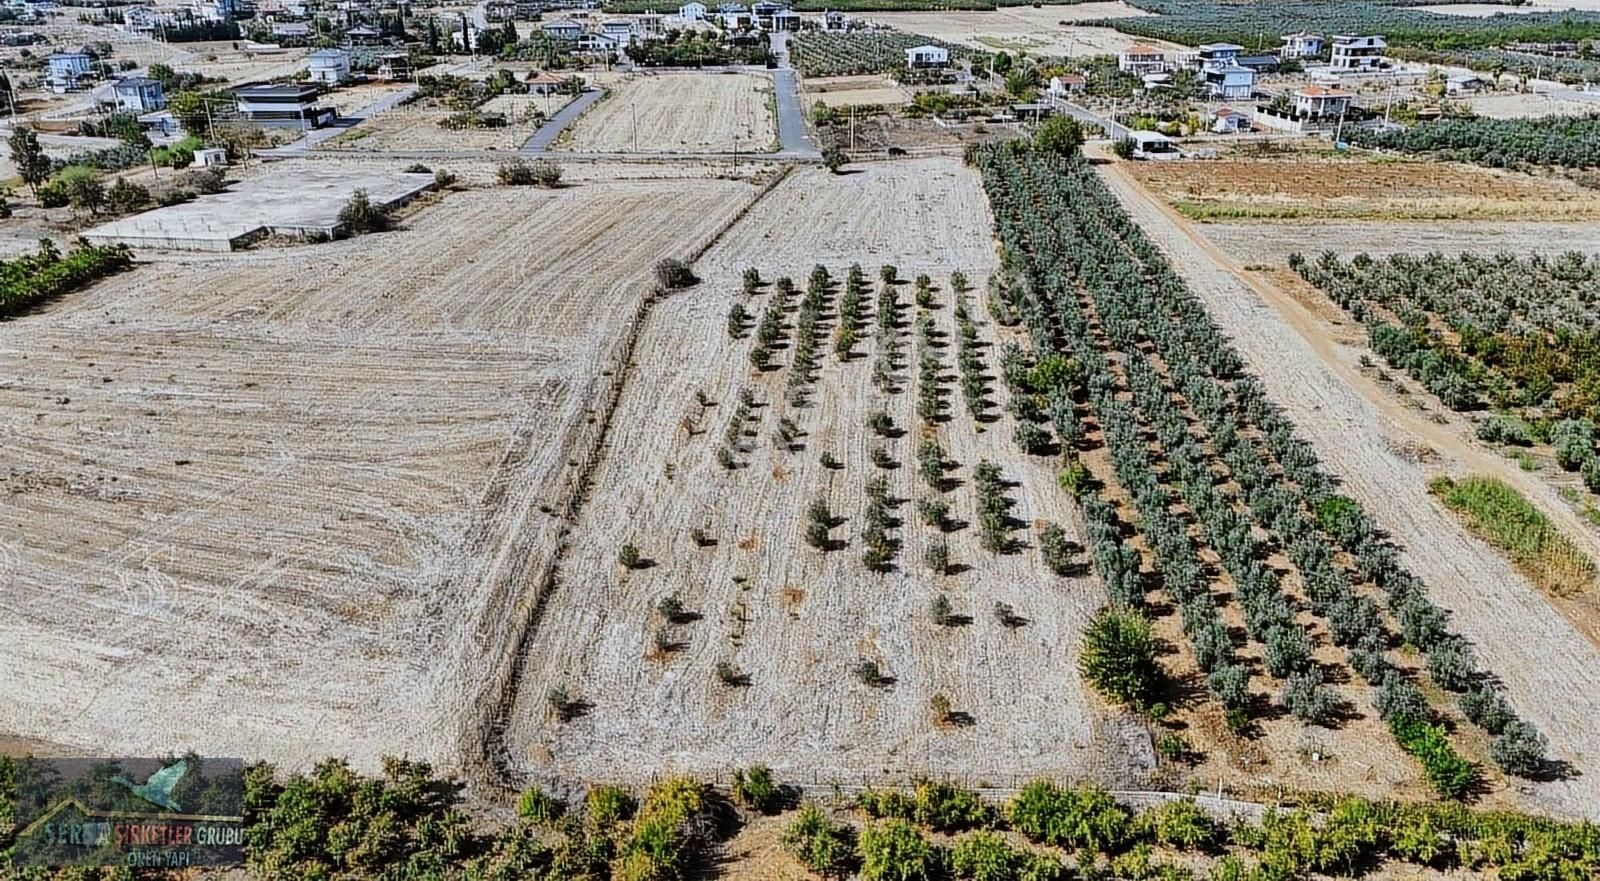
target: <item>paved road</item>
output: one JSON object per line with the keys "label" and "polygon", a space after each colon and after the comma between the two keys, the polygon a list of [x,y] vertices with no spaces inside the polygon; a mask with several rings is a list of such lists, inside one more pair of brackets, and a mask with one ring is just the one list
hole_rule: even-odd
{"label": "paved road", "polygon": [[520,149],[522,153],[530,155],[542,154],[551,148],[563,130],[603,96],[603,89],[591,88],[586,90],[553,115],[549,121],[539,127]]}
{"label": "paved road", "polygon": [[772,36],[772,48],[778,67],[773,71],[776,95],[778,136],[781,152],[811,159],[820,158],[820,154],[807,129],[804,109],[800,105],[798,75],[792,66],[788,49],[789,33],[776,31]]}
{"label": "paved road", "polygon": [[1113,140],[1129,136],[1130,130],[1124,126],[1080,106],[1064,101],[1059,101],[1055,104],[1058,109],[1081,122],[1101,126]]}
{"label": "paved road", "polygon": [[385,96],[359,109],[351,117],[341,117],[328,127],[309,130],[298,140],[274,149],[257,151],[256,155],[266,158],[281,158],[285,156],[303,154],[323,142],[339,135],[377,114],[395,108],[417,93],[417,86],[411,86]]}

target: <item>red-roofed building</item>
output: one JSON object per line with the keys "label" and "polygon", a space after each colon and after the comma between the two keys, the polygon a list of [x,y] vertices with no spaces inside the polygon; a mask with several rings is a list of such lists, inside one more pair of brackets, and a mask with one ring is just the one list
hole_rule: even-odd
{"label": "red-roofed building", "polygon": [[1165,72],[1171,67],[1166,53],[1159,49],[1145,44],[1135,44],[1128,47],[1119,56],[1119,69],[1124,72],[1138,76]]}
{"label": "red-roofed building", "polygon": [[1251,130],[1252,126],[1251,122],[1247,115],[1231,108],[1223,107],[1213,113],[1211,129],[1214,133],[1228,134]]}
{"label": "red-roofed building", "polygon": [[1335,118],[1348,111],[1353,94],[1340,89],[1317,85],[1310,85],[1295,92],[1295,112],[1298,117],[1316,119]]}

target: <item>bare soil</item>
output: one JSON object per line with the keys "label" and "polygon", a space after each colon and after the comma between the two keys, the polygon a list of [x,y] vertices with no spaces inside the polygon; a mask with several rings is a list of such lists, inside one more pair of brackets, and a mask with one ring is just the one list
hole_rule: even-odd
{"label": "bare soil", "polygon": [[1203,220],[1332,218],[1373,220],[1506,219],[1575,220],[1600,217],[1600,194],[1565,180],[1454,163],[1407,161],[1315,160],[1299,157],[1274,159],[1235,159],[1138,163],[1129,170],[1148,188],[1163,195],[1189,217]]}
{"label": "bare soil", "polygon": [[704,181],[598,183],[555,190],[499,189],[454,193],[408,220],[406,229],[333,244],[145,264],[0,327],[0,414],[10,450],[0,483],[0,662],[6,680],[0,731],[108,752],[183,749],[272,760],[291,768],[334,754],[372,771],[385,753],[453,764],[490,659],[507,656],[508,610],[552,545],[559,509],[595,430],[585,412],[618,369],[616,345],[647,289],[652,265],[662,255],[687,256],[727,223],[756,192],[747,182]]}
{"label": "bare soil", "polygon": [[775,149],[777,136],[773,111],[773,80],[766,75],[746,73],[659,73],[629,75],[607,86],[612,92],[587,111],[562,137],[557,148],[585,152],[691,153],[704,152],[763,152]]}
{"label": "bare soil", "polygon": [[[673,769],[711,775],[761,761],[796,782],[859,782],[931,772],[1008,785],[1028,774],[1064,774],[1113,781],[1139,774],[1152,753],[1142,725],[1104,707],[1082,687],[1074,667],[1081,627],[1106,597],[1092,576],[1052,576],[1033,547],[1000,556],[980,549],[973,525],[947,536],[960,573],[935,577],[920,561],[936,531],[918,520],[913,500],[934,495],[916,476],[917,421],[913,388],[889,395],[870,385],[874,343],[869,333],[846,364],[828,346],[811,402],[795,407],[784,398],[787,367],[755,374],[746,358],[752,339],[729,339],[725,315],[741,295],[740,275],[747,266],[794,277],[803,290],[810,267],[823,260],[842,284],[847,266],[858,260],[875,281],[879,264],[895,263],[905,279],[927,271],[941,288],[934,320],[953,334],[949,272],[961,269],[978,289],[994,265],[985,200],[975,173],[951,158],[874,165],[859,174],[835,177],[816,167],[793,174],[736,224],[696,266],[702,283],[659,302],[646,325],[595,481],[596,493],[578,518],[567,559],[531,644],[507,740],[532,774],[635,782]],[[1003,423],[975,424],[957,395],[937,436],[960,468],[949,475],[962,483],[945,494],[956,519],[976,523],[971,470],[982,458],[998,462],[1012,481],[1019,538],[1033,546],[1035,524],[1054,520],[1079,539],[1071,499],[1055,487],[1051,461],[1019,456]],[[895,571],[874,575],[861,561],[865,483],[885,475],[902,524]],[[713,459],[742,388],[760,401],[732,472]],[[806,506],[820,497],[845,521],[832,532],[844,546],[825,553],[802,540]],[[545,695],[559,686],[586,705],[584,715],[565,724],[552,719]],[[805,432],[797,452],[776,450],[769,437],[785,416]],[[929,708],[934,694],[944,694],[969,724],[934,725]],[[875,660],[894,683],[873,689],[850,674],[860,660]],[[941,592],[970,624],[939,627],[928,610]],[[881,439],[867,430],[866,415],[881,406],[905,435]],[[673,594],[698,618],[679,624],[665,621],[656,604]],[[1006,602],[1031,623],[1010,631],[993,618],[994,603]],[[649,565],[626,571],[616,562],[623,543],[635,544]],[[718,661],[750,676],[746,688],[719,683]],[[897,464],[885,470],[871,465],[869,451],[880,444]],[[689,533],[701,528],[716,544],[698,547]],[[748,307],[759,314],[771,293],[751,297]],[[825,452],[844,463],[836,472],[820,464]],[[954,377],[953,344],[940,353]],[[907,326],[906,360],[918,357]],[[702,411],[697,390],[714,402]],[[660,630],[672,647],[654,644]]]}

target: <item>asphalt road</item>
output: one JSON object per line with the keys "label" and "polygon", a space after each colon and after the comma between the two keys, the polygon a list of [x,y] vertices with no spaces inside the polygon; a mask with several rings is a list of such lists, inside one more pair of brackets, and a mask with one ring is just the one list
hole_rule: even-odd
{"label": "asphalt road", "polygon": [[520,147],[520,152],[531,155],[542,154],[551,148],[563,130],[603,96],[604,92],[600,89],[589,88],[553,115],[550,120],[538,128],[530,138]]}

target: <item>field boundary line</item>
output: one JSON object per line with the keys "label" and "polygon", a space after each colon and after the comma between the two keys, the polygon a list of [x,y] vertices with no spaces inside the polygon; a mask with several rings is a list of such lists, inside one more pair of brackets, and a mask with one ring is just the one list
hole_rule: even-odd
{"label": "field boundary line", "polygon": [[[553,552],[540,568],[534,590],[521,592],[510,612],[511,631],[493,653],[494,670],[474,703],[475,717],[468,725],[462,752],[466,775],[489,791],[508,797],[517,794],[527,774],[515,768],[505,736],[516,702],[530,646],[550,597],[559,586],[561,568],[570,547],[571,533],[590,494],[594,474],[606,450],[611,423],[633,368],[634,350],[656,302],[668,294],[657,286],[641,298],[617,348],[619,367],[601,394],[602,400],[596,409],[595,428],[581,452],[577,475],[567,484],[561,504],[552,507],[559,511],[560,522]],[[687,260],[691,267],[791,173],[793,165],[786,165],[732,216],[688,253]],[[475,712],[480,707],[490,707],[489,712]]]}

